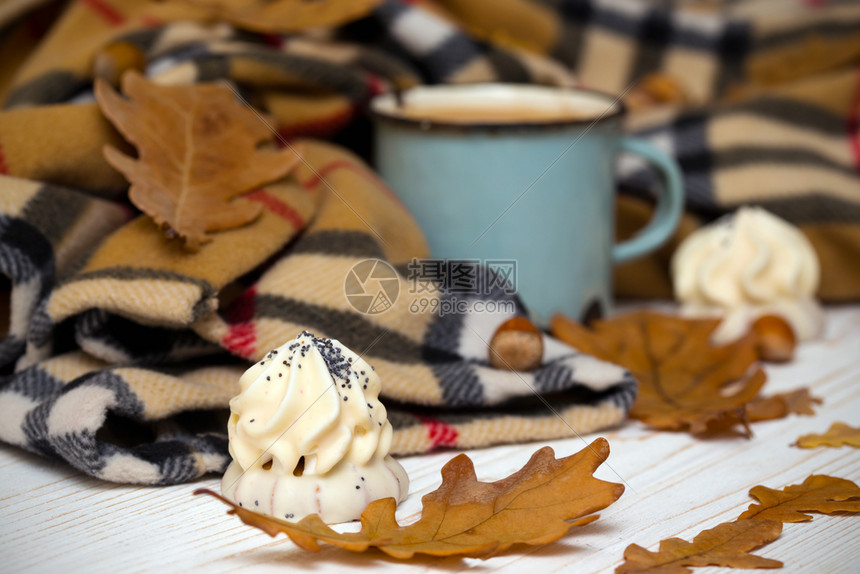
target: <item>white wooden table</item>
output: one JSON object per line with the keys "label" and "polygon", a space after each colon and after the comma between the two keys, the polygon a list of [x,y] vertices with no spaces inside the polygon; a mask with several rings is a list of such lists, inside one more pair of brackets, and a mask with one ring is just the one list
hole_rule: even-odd
{"label": "white wooden table", "polygon": [[[0,444],[0,572],[272,572],[301,571],[319,574],[372,568],[374,572],[464,571],[612,573],[630,542],[655,550],[660,539],[676,536],[689,540],[700,531],[737,517],[751,501],[747,490],[758,483],[774,488],[801,483],[809,474],[828,474],[860,483],[860,450],[848,448],[799,449],[790,445],[800,434],[825,431],[834,420],[860,425],[860,304],[828,309],[827,332],[822,340],[800,346],[795,361],[785,366],[768,366],[766,394],[807,386],[824,401],[816,416],[801,416],[755,424],[753,439],[696,440],[683,433],[654,432],[633,421],[606,432],[550,442],[558,457],[576,452],[597,436],[607,436],[613,452],[596,474],[599,478],[627,483],[627,492],[594,523],[573,530],[563,540],[541,547],[522,546],[487,560],[419,557],[404,563],[374,551],[358,555],[326,545],[320,553],[303,552],[283,536],[273,539],[225,514],[227,508],[209,497],[191,496],[198,486],[218,490],[219,477],[212,476],[193,484],[168,487],[143,487],[112,484],[91,479],[61,464]],[[786,524],[781,537],[757,553],[786,563],[783,572],[860,573],[860,516],[815,516],[811,523]],[[410,496],[397,510],[400,522],[417,519],[421,496],[439,486],[441,466],[457,452],[449,451],[401,459],[411,479]],[[481,480],[497,480],[520,468],[543,442],[469,451]],[[700,568],[697,573],[731,571],[717,568]]]}

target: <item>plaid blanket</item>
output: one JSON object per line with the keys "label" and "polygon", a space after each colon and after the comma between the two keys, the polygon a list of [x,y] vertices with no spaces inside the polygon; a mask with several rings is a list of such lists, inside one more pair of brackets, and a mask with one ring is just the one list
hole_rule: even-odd
{"label": "plaid blanket", "polygon": [[[694,227],[741,204],[757,203],[798,224],[814,243],[823,265],[822,298],[845,301],[860,296],[860,218],[857,60],[860,55],[860,6],[853,2],[784,2],[777,13],[765,2],[573,0],[382,0],[370,14],[332,29],[285,35],[255,33],[209,19],[188,3],[139,0],[20,1],[0,6],[0,258],[8,331],[0,346],[0,440],[62,460],[85,472],[112,481],[165,485],[224,470],[226,463],[226,406],[245,367],[303,329],[339,339],[374,364],[380,374],[398,455],[442,447],[475,447],[503,442],[542,440],[593,431],[622,422],[636,395],[630,374],[547,338],[544,365],[528,374],[496,370],[488,365],[486,347],[497,324],[526,310],[501,277],[482,267],[460,271],[485,276],[494,288],[463,297],[437,276],[415,275],[427,248],[413,220],[367,165],[371,136],[365,107],[373,94],[423,83],[505,81],[566,85],[583,84],[620,95],[636,92],[649,77],[671,78],[682,96],[632,113],[627,127],[678,157],[686,176],[688,214],[675,240],[653,257],[618,268],[618,294],[668,295],[668,259],[676,243]],[[101,156],[104,144],[131,151],[92,101],[92,79],[137,67],[161,83],[229,80],[251,104],[267,114],[281,138],[304,147],[308,161],[289,177],[245,196],[265,208],[252,225],[223,233],[194,255],[182,254],[126,202],[127,183]],[[649,216],[654,176],[630,160],[618,165],[624,193],[619,199],[619,236],[631,235]],[[377,270],[388,273],[390,310],[378,313],[345,295]],[[426,309],[472,308],[490,302],[498,312],[436,313]]]}

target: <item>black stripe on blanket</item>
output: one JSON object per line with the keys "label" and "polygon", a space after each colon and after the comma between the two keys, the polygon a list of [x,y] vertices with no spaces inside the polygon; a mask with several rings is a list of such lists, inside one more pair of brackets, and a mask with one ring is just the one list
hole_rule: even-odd
{"label": "black stripe on blanket", "polygon": [[846,135],[846,122],[845,118],[816,106],[795,100],[772,96],[759,98],[717,111],[712,121],[716,121],[720,118],[740,114],[751,114],[785,123],[785,124],[827,135],[842,137]]}
{"label": "black stripe on blanket", "polygon": [[822,168],[835,173],[841,173],[847,177],[852,178],[857,177],[857,168],[852,164],[843,164],[807,148],[789,147],[767,147],[752,145],[748,146],[736,146],[719,150],[713,157],[712,165],[718,169],[726,169],[739,168],[749,165],[766,165],[773,166],[783,164],[798,167],[806,166]]}
{"label": "black stripe on blanket", "polygon": [[[0,343],[0,368],[0,372],[11,372],[12,368],[9,366],[23,354],[26,348],[26,340],[18,335],[9,333]],[[8,369],[4,367],[10,367]]]}
{"label": "black stripe on blanket", "polygon": [[[315,332],[331,334],[338,333],[340,342],[360,355],[369,354],[394,363],[418,363],[422,355],[421,345],[400,334],[374,324],[355,312],[339,310],[275,295],[262,294],[255,297],[255,316],[277,319],[307,326]],[[371,349],[366,348],[372,343]]]}
{"label": "black stripe on blanket", "polygon": [[445,405],[454,408],[486,404],[484,389],[479,376],[473,369],[470,363],[460,360],[437,362],[432,363],[432,368],[442,390],[443,401]]}
{"label": "black stripe on blanket", "polygon": [[452,34],[428,53],[423,55],[419,66],[430,83],[443,82],[468,63],[475,61],[488,52],[487,46],[480,44],[463,34]]}
{"label": "black stripe on blanket", "polygon": [[[28,223],[16,218],[0,216],[0,274],[5,275],[11,284],[11,291],[20,306],[26,301],[29,308],[14,309],[16,313],[20,313],[29,318],[34,315],[39,305],[48,295],[54,283],[55,270],[53,248],[41,232]],[[24,332],[15,332],[11,329],[18,326],[10,324],[7,336],[0,340],[0,368],[8,367],[24,353],[30,325],[22,325]],[[19,297],[18,292],[22,290],[31,291],[28,297]]]}
{"label": "black stripe on blanket", "polygon": [[[556,392],[563,391],[567,392],[572,390],[569,386],[569,381],[576,381],[574,369],[564,364],[558,365],[550,365],[554,368],[542,368],[537,371],[534,382],[533,390],[541,394],[550,394]],[[575,387],[582,386],[577,384]]]}
{"label": "black stripe on blanket", "polygon": [[43,289],[49,288],[54,276],[54,261],[52,245],[47,241],[42,232],[29,223],[20,219],[0,216],[0,266],[0,270],[12,281],[13,287],[25,283],[38,276],[42,278]]}
{"label": "black stripe on blanket", "polygon": [[[27,437],[29,447],[50,454],[61,457],[88,474],[97,474],[104,462],[96,444],[95,434],[104,421],[96,413],[109,410],[127,418],[139,421],[144,411],[144,406],[128,388],[120,377],[108,371],[99,371],[82,376],[62,387],[56,395],[44,397],[41,403],[28,413],[22,429]],[[81,412],[90,416],[91,420],[82,419],[69,412],[63,399],[74,392],[73,403]],[[46,372],[34,366],[32,370],[34,376],[47,376]],[[104,388],[110,395],[97,391]],[[94,427],[89,429],[86,423],[93,423]]]}
{"label": "black stripe on blanket", "polygon": [[75,339],[79,346],[90,354],[110,363],[122,364],[127,363],[164,364],[219,353],[221,348],[202,339],[194,331],[144,325],[100,309],[92,309],[81,314],[75,321]]}
{"label": "black stripe on blanket", "polygon": [[[436,16],[399,2],[387,1],[375,9],[374,16],[380,20],[386,32],[387,46],[390,52],[406,57],[413,66],[420,71],[425,80],[430,83],[443,83],[455,73],[466,65],[479,59],[489,52],[489,47],[472,39],[450,24],[441,20]],[[409,24],[415,25],[417,21],[423,19],[428,27],[447,27],[446,33],[431,46],[422,46],[418,49],[410,39],[398,35],[403,33],[398,28],[398,22],[405,19],[416,19]]]}
{"label": "black stripe on blanket", "polygon": [[3,391],[13,392],[35,401],[41,401],[60,392],[65,383],[60,380],[55,378],[38,366],[34,366],[17,373],[10,381],[8,386],[3,387]]}
{"label": "black stripe on blanket", "polygon": [[583,386],[575,386],[558,393],[539,397],[533,395],[515,398],[505,403],[482,409],[452,409],[448,407],[424,407],[390,401],[386,402],[388,419],[395,431],[404,429],[421,424],[421,418],[429,417],[449,425],[459,425],[479,422],[505,416],[527,419],[553,418],[567,408],[579,406],[596,406],[607,401],[622,409],[629,410],[635,400],[637,393],[637,384],[626,380],[604,391],[596,391]]}
{"label": "black stripe on blanket", "polygon": [[69,193],[68,189],[44,183],[39,190],[27,203],[22,212],[22,218],[34,226],[53,244],[59,243],[92,200],[83,194],[79,193]]}
{"label": "black stripe on blanket", "polygon": [[384,24],[390,25],[391,21],[401,15],[411,10],[411,9],[407,4],[394,0],[384,0],[373,10],[373,16],[383,21]]}
{"label": "black stripe on blanket", "polygon": [[503,411],[509,409],[511,414],[523,413],[527,416],[549,415],[571,406],[595,406],[608,401],[623,409],[629,409],[635,400],[638,390],[637,384],[629,374],[625,379],[605,390],[596,390],[584,385],[575,384],[553,393],[543,393],[514,398],[507,402],[492,408],[499,409]]}
{"label": "black stripe on blanket", "polygon": [[[811,190],[801,196],[754,201],[754,204],[762,207],[780,217],[797,225],[820,224],[850,224],[855,225],[860,219],[860,199],[855,203],[834,197],[825,191]],[[731,205],[726,207],[731,210]]]}
{"label": "black stripe on blanket", "polygon": [[802,23],[798,28],[794,29],[775,31],[765,35],[756,40],[755,45],[756,50],[776,49],[786,45],[796,45],[804,40],[818,37],[825,38],[829,41],[837,41],[838,36],[856,37],[858,33],[858,23],[856,19],[845,21],[823,21],[812,24]]}
{"label": "black stripe on blanket", "polygon": [[490,48],[486,53],[487,60],[492,67],[497,77],[502,79],[506,82],[515,83],[527,83],[531,81],[531,77],[528,71],[521,61],[509,53],[495,48]]}
{"label": "black stripe on blanket", "polygon": [[745,70],[744,66],[752,47],[751,28],[747,22],[728,22],[720,35],[716,45],[716,51],[715,58],[719,64],[719,71],[713,93],[722,94],[734,83],[741,81],[745,78]]}
{"label": "black stripe on blanket", "polygon": [[32,105],[44,105],[61,103],[90,88],[92,82],[91,78],[84,78],[67,71],[51,71],[40,75],[32,80],[12,90],[5,101],[4,108],[11,109],[19,106]]}
{"label": "black stripe on blanket", "polygon": [[557,8],[563,18],[563,22],[557,45],[551,50],[551,55],[574,70],[578,69],[583,53],[583,46],[585,34],[589,27],[594,12],[591,1],[569,1],[560,2]]}
{"label": "black stripe on blanket", "polygon": [[652,10],[648,11],[639,26],[636,36],[640,46],[636,53],[630,76],[630,81],[636,81],[647,74],[661,67],[665,51],[672,39],[674,34],[670,13],[665,10]]}
{"label": "black stripe on blanket", "polygon": [[[196,425],[185,425],[181,419],[160,421],[156,428],[143,421],[144,406],[122,377],[108,370],[89,373],[58,389],[49,388],[50,375],[35,366],[31,371],[32,375],[45,381],[29,381],[28,396],[43,391],[50,394],[38,397],[43,401],[26,415],[22,430],[27,438],[26,448],[52,456],[58,456],[85,473],[114,481],[147,482],[151,484],[170,484],[192,480],[207,472],[222,472],[227,463],[227,437],[222,433],[204,432],[195,435],[185,429]],[[83,419],[74,418],[73,407],[88,412]],[[21,384],[27,383],[20,376]],[[216,428],[213,424],[203,425]]]}
{"label": "black stripe on blanket", "polygon": [[380,50],[369,48],[363,48],[354,61],[356,66],[380,77],[388,79],[397,85],[397,82],[403,79],[409,79],[417,83],[418,72],[412,67],[407,65],[402,61]]}
{"label": "black stripe on blanket", "polygon": [[201,82],[213,82],[230,77],[230,66],[231,60],[229,56],[218,54],[203,54],[193,59],[196,71],[196,81]]}
{"label": "black stripe on blanket", "polygon": [[296,75],[309,83],[329,91],[342,95],[352,102],[364,102],[370,98],[372,91],[364,72],[354,67],[347,67],[322,60],[308,57],[271,51],[257,51],[233,54],[229,57],[235,60],[246,59],[271,65],[292,75]]}
{"label": "black stripe on blanket", "polygon": [[[684,176],[684,185],[690,207],[712,207],[714,203],[712,185],[710,179],[712,164],[711,153],[707,138],[707,131],[709,118],[704,112],[690,112],[681,115],[673,120],[655,128],[649,128],[638,131],[636,136],[656,141],[669,141],[667,152],[679,162]],[[638,164],[642,166],[634,170],[621,172],[622,185],[628,188],[642,190],[654,190],[660,182],[656,172],[643,164]]]}
{"label": "black stripe on blanket", "polygon": [[637,31],[639,26],[640,17],[636,16],[632,17],[625,11],[601,5],[603,2],[594,2],[595,8],[592,18],[592,24],[597,27],[601,27],[629,38],[635,37]]}
{"label": "black stripe on blanket", "polygon": [[290,254],[316,254],[349,257],[375,258],[384,259],[384,253],[378,242],[366,232],[358,231],[332,230],[312,232],[300,237],[290,249]]}
{"label": "black stripe on blanket", "polygon": [[59,458],[64,458],[61,453],[56,451],[46,435],[47,421],[50,414],[50,402],[47,403],[43,402],[38,406],[27,412],[21,425],[21,430],[26,439],[26,443],[20,446],[39,454],[50,457]]}

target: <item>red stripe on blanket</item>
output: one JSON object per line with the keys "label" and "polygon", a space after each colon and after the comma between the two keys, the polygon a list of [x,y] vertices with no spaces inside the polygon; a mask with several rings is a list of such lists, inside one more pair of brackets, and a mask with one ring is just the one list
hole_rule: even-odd
{"label": "red stripe on blanket", "polygon": [[278,130],[278,134],[283,138],[289,141],[296,137],[325,137],[333,135],[347,124],[351,122],[355,115],[354,109],[345,109],[328,117],[319,119],[282,126]]}
{"label": "red stripe on blanket", "polygon": [[370,74],[368,80],[369,87],[372,96],[381,95],[385,90],[385,86],[382,80],[378,76]]}
{"label": "red stripe on blanket", "polygon": [[143,25],[147,27],[154,28],[161,27],[165,25],[165,21],[158,17],[150,15],[140,15],[140,21]]}
{"label": "red stripe on blanket", "polygon": [[230,324],[227,334],[221,339],[221,345],[234,354],[244,357],[251,357],[256,349],[256,337],[254,320],[256,288],[250,287],[232,302],[225,313],[225,318]]}
{"label": "red stripe on blanket", "polygon": [[330,173],[338,169],[344,169],[352,171],[370,181],[376,186],[380,188],[386,195],[405,210],[406,208],[398,196],[373,172],[353,161],[347,160],[336,160],[319,168],[313,176],[304,182],[300,182],[302,186],[309,190],[320,184],[326,177]]}
{"label": "red stripe on blanket", "polygon": [[8,174],[9,172],[8,165],[6,164],[5,157],[3,150],[2,144],[0,144],[0,174]]}
{"label": "red stripe on blanket", "polygon": [[855,163],[855,167],[860,171],[860,73],[857,76],[857,82],[853,99],[846,123],[847,135]]}
{"label": "red stripe on blanket", "polygon": [[259,189],[247,194],[246,197],[252,201],[260,203],[267,209],[276,215],[291,223],[297,231],[304,227],[305,222],[301,215],[297,212],[289,205],[270,194],[264,189]]}
{"label": "red stripe on blanket", "polygon": [[103,0],[80,0],[81,4],[86,6],[95,12],[105,20],[109,24],[112,26],[119,26],[125,22],[125,16],[115,8]]}
{"label": "red stripe on blanket", "polygon": [[262,36],[262,40],[266,45],[277,48],[281,48],[285,45],[285,41],[283,37],[277,34],[273,34],[269,33]]}
{"label": "red stripe on blanket", "polygon": [[442,447],[453,447],[457,445],[457,441],[459,434],[456,428],[438,420],[427,417],[418,416],[424,426],[431,444],[431,448]]}
{"label": "red stripe on blanket", "polygon": [[249,323],[243,323],[231,326],[227,334],[221,339],[221,345],[230,352],[236,355],[251,359],[256,349],[256,340],[255,327],[253,322]]}
{"label": "red stripe on blanket", "polygon": [[230,303],[224,314],[227,321],[233,324],[250,321],[254,318],[255,308],[256,286],[251,286],[243,292]]}

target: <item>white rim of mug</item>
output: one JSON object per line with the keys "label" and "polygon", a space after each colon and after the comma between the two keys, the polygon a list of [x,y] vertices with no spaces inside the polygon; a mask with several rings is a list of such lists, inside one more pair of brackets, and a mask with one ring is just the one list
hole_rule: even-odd
{"label": "white rim of mug", "polygon": [[[615,119],[624,114],[625,108],[620,99],[604,92],[586,88],[504,83],[480,83],[475,84],[441,85],[418,86],[399,92],[390,92],[376,96],[370,102],[369,110],[372,117],[392,123],[424,130],[485,131],[559,128],[593,125]],[[551,98],[581,96],[598,101],[604,107],[595,113],[579,118],[524,121],[523,122],[497,121],[467,122],[444,121],[404,115],[399,112],[400,103],[416,95],[454,93],[471,97],[479,96],[488,91],[499,93],[528,92],[535,94],[544,94]]]}

